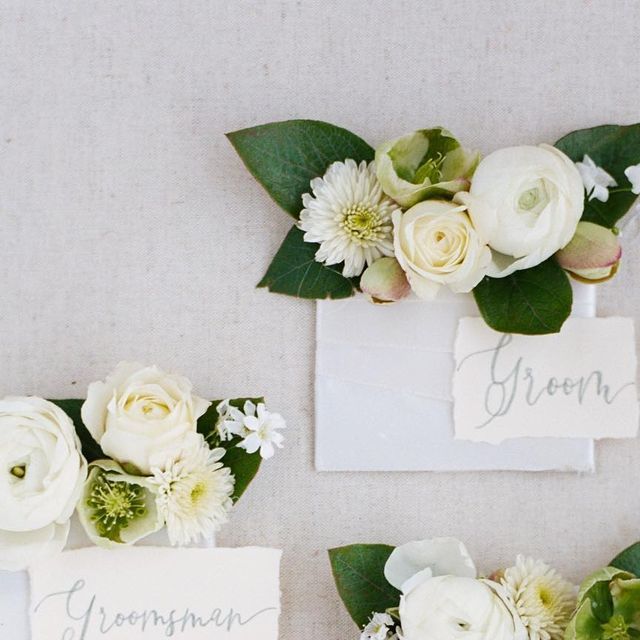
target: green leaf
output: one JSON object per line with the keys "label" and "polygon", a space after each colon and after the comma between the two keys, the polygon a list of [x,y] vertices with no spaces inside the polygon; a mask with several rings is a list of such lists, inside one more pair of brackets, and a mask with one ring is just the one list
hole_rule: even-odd
{"label": "green leaf", "polygon": [[370,545],[358,544],[329,550],[330,560],[335,581],[339,594],[354,622],[361,628],[365,626],[374,612],[383,612],[387,609],[397,607],[400,599],[400,592],[388,583],[384,575],[384,566],[394,547],[386,545],[374,544]]}
{"label": "green leaf", "polygon": [[[640,123],[627,126],[606,125],[575,131],[565,136],[554,145],[569,156],[574,162],[581,161],[586,153],[595,163],[614,177],[619,187],[629,187],[630,184],[623,171],[628,167],[640,163]],[[597,200],[586,201],[582,219],[612,228],[616,223],[631,207],[637,196],[628,192],[626,193],[611,193],[608,201],[604,203]]]}
{"label": "green leaf", "polygon": [[267,287],[270,291],[302,298],[315,299],[331,298],[336,299],[352,296],[354,291],[354,282],[340,274],[337,268],[323,265],[315,260],[315,255],[318,245],[314,243],[308,243],[303,240],[303,231],[294,226],[290,231],[275,256],[265,275],[257,287]]}
{"label": "green leaf", "polygon": [[373,160],[374,150],[362,139],[345,129],[324,122],[311,120],[288,120],[249,128],[226,134],[228,138],[253,176],[260,182],[275,201],[288,213],[297,218],[302,207],[301,195],[310,191],[310,180],[322,176],[332,162],[351,158],[357,162]]}
{"label": "green leaf", "polygon": [[518,271],[504,278],[485,278],[473,291],[476,302],[484,319],[491,328],[504,333],[535,334],[558,333],[571,311],[572,303],[572,290],[567,274],[552,257],[546,261],[530,269]]}
{"label": "green leaf", "polygon": [[230,468],[231,472],[235,476],[234,493],[232,497],[234,503],[236,503],[244,493],[258,472],[261,465],[262,459],[259,452],[250,454],[234,445],[229,447],[222,461],[226,467]]}
{"label": "green leaf", "polygon": [[103,459],[106,457],[98,443],[93,438],[84,424],[81,417],[81,410],[84,400],[78,399],[65,399],[61,400],[51,400],[52,403],[56,405],[66,413],[71,419],[74,424],[76,431],[81,443],[83,454],[89,463],[99,459]]}
{"label": "green leaf", "polygon": [[640,578],[640,542],[637,542],[632,545],[621,552],[610,562],[610,566],[614,567],[621,570],[626,571]]}
{"label": "green leaf", "polygon": [[[223,464],[230,469],[235,478],[233,502],[237,502],[244,493],[259,470],[262,460],[259,452],[250,454],[237,446],[242,439],[234,438],[228,441],[222,441],[218,436],[215,428],[219,415],[217,409],[222,400],[215,400],[205,413],[198,421],[197,427],[199,432],[204,436],[212,447],[221,447],[227,450],[222,460]],[[229,400],[232,406],[242,409],[246,401],[250,400],[255,404],[264,403],[264,398],[240,398]]]}

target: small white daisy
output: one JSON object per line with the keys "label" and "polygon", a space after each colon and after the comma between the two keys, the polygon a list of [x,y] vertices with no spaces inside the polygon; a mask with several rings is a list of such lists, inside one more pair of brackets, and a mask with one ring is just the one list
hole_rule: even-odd
{"label": "small white daisy", "polygon": [[636,195],[640,195],[640,164],[627,167],[624,172],[627,178],[631,184],[631,189],[632,193]]}
{"label": "small white daisy", "polygon": [[529,640],[562,640],[576,604],[576,588],[570,583],[562,578],[557,572],[541,561],[518,556],[515,566],[505,570],[502,583],[507,590],[528,632]]}
{"label": "small white daisy", "polygon": [[364,628],[360,640],[387,640],[390,631],[394,624],[392,617],[386,613],[374,613],[369,623]]}
{"label": "small white daisy", "polygon": [[[218,418],[215,429],[222,441],[228,441],[237,436],[241,436],[245,430],[243,425],[244,415],[242,411],[230,405],[230,400],[226,399],[221,402],[217,405]],[[253,413],[255,410],[255,405],[248,400],[245,404],[245,409],[250,409]]]}
{"label": "small white daisy", "polygon": [[254,415],[245,415],[243,423],[245,428],[244,439],[238,446],[244,449],[249,453],[254,453],[259,450],[262,458],[265,459],[271,458],[275,452],[275,447],[279,448],[283,447],[284,436],[278,431],[287,427],[283,417],[276,413],[269,413],[263,403],[259,403],[256,408]]}
{"label": "small white daisy", "polygon": [[581,177],[589,200],[596,199],[602,202],[607,202],[609,197],[609,187],[613,187],[617,186],[616,180],[607,172],[601,167],[596,165],[589,155],[585,154],[582,162],[575,163]]}
{"label": "small white daisy", "polygon": [[209,539],[228,519],[228,513],[232,506],[232,497],[235,479],[230,470],[220,462],[225,452],[223,448],[211,449],[200,435],[196,444],[182,451],[164,467],[164,471],[158,468],[152,469],[151,483],[155,486],[157,494],[156,503],[159,514],[166,523],[171,545],[187,545],[201,538]]}
{"label": "small white daisy", "polygon": [[393,256],[393,227],[390,216],[399,206],[385,195],[375,173],[374,163],[361,162],[358,166],[354,160],[348,159],[343,162],[333,162],[324,175],[311,181],[312,194],[303,194],[303,207],[300,215],[299,228],[305,231],[304,240],[308,242],[321,243],[314,259],[327,265],[344,264],[342,273],[346,277],[359,276],[366,266],[383,256]]}
{"label": "small white daisy", "polygon": [[263,402],[256,405],[248,399],[244,405],[242,411],[230,405],[228,400],[221,403],[222,409],[218,408],[220,417],[217,426],[218,433],[223,440],[228,440],[237,436],[243,439],[237,446],[252,454],[259,450],[263,459],[271,458],[275,452],[275,447],[279,448],[283,447],[284,436],[277,430],[286,429],[286,423],[280,414],[268,412]]}

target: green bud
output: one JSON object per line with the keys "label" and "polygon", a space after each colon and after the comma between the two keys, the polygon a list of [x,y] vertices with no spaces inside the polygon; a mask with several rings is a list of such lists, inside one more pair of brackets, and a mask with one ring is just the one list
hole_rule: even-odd
{"label": "green bud", "polygon": [[611,278],[616,273],[622,253],[618,235],[609,229],[590,222],[580,221],[577,226],[574,236],[567,246],[556,253],[557,263],[578,280],[591,283],[603,282]]}
{"label": "green bud", "polygon": [[391,257],[384,257],[377,260],[370,266],[366,269],[361,278],[360,285],[362,292],[366,294],[372,302],[379,303],[395,302],[405,297],[410,293],[411,289],[405,274],[397,260]]}

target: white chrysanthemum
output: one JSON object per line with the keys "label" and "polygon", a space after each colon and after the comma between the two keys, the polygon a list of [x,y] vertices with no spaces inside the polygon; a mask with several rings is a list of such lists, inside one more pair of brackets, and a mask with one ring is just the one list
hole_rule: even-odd
{"label": "white chrysanthemum", "polygon": [[572,584],[565,580],[553,569],[541,561],[518,555],[515,566],[505,570],[502,582],[512,599],[526,629],[530,640],[561,640],[576,604],[576,589]]}
{"label": "white chrysanthemum", "polygon": [[228,519],[228,513],[232,506],[232,496],[235,480],[229,468],[223,466],[220,460],[226,451],[221,448],[211,450],[202,436],[198,436],[198,443],[184,450],[174,459],[167,464],[164,471],[158,468],[152,469],[153,476],[149,481],[156,486],[157,494],[156,503],[159,514],[166,523],[170,541],[174,545],[185,545],[195,542],[201,538],[209,539]]}
{"label": "white chrysanthemum", "polygon": [[305,231],[304,240],[308,242],[321,243],[314,259],[328,265],[344,262],[343,275],[349,277],[360,275],[365,268],[381,256],[394,256],[391,214],[399,207],[385,195],[377,178],[373,161],[370,165],[363,161],[358,165],[351,159],[331,164],[324,176],[311,181],[312,194],[303,194],[304,208],[300,215],[299,228]]}
{"label": "white chrysanthemum", "polygon": [[364,628],[361,635],[361,640],[387,640],[389,636],[389,633],[394,624],[392,617],[386,613],[374,613],[369,623]]}

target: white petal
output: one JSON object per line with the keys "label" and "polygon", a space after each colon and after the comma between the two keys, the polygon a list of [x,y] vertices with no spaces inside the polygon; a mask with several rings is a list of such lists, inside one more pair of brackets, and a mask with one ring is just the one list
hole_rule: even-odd
{"label": "white petal", "polygon": [[625,175],[631,184],[631,189],[634,194],[640,195],[640,164],[629,167],[625,169]]}
{"label": "white petal", "polygon": [[14,532],[0,531],[0,570],[19,571],[61,552],[65,545],[69,534],[70,523],[68,521],[62,524],[51,524],[39,530],[24,532]]}
{"label": "white petal", "polygon": [[252,433],[241,442],[238,446],[246,450],[250,454],[255,453],[261,446],[261,442],[259,437],[256,433]]}
{"label": "white petal", "polygon": [[[411,542],[396,548],[391,554],[384,568],[385,577],[390,584],[401,590],[409,580],[418,574],[428,569],[431,577],[446,575],[475,578],[477,574],[476,568],[464,544],[455,538],[435,538],[421,541]],[[412,588],[417,585],[409,583]]]}

